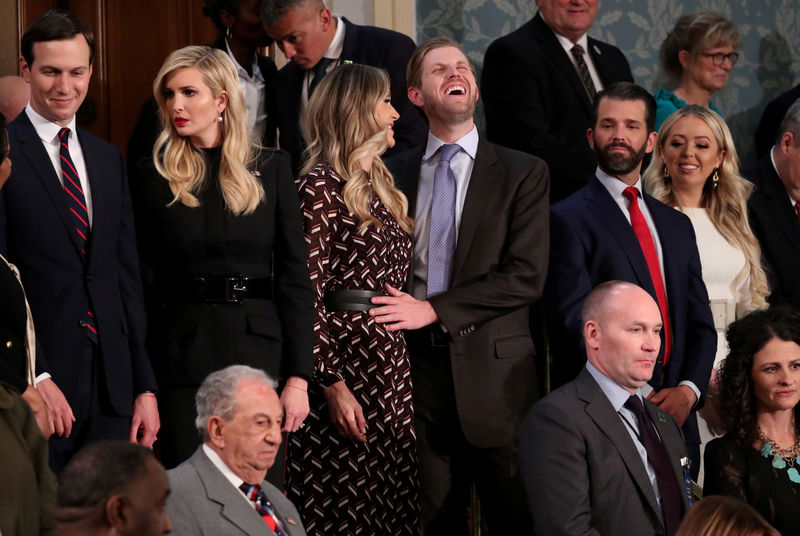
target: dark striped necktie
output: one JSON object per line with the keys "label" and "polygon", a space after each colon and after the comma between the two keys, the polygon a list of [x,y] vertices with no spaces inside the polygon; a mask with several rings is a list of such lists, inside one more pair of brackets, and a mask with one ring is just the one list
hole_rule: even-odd
{"label": "dark striped necktie", "polygon": [[[70,129],[65,127],[60,130],[58,134],[60,141],[60,160],[64,190],[68,206],[73,218],[74,227],[82,253],[85,257],[90,234],[89,218],[85,194],[81,186],[80,178],[69,152],[69,139]],[[94,344],[98,344],[98,337],[93,313],[90,309],[85,320],[81,321],[81,325],[86,324],[88,338]]]}
{"label": "dark striped necktie", "polygon": [[278,536],[290,536],[281,523],[275,511],[273,506],[267,497],[260,485],[254,483],[253,485],[243,482],[239,489],[247,496],[250,501],[254,502],[258,513],[273,532]]}

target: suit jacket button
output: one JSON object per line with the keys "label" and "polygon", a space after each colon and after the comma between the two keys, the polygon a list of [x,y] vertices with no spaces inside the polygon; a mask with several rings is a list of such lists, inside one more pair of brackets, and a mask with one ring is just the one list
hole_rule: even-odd
{"label": "suit jacket button", "polygon": [[80,320],[78,323],[80,327],[87,327],[87,322],[84,320]]}
{"label": "suit jacket button", "polygon": [[89,282],[93,281],[93,274],[87,274],[86,278]]}
{"label": "suit jacket button", "polygon": [[475,327],[476,326],[472,325],[469,328],[470,333],[475,331]]}
{"label": "suit jacket button", "polygon": [[5,345],[7,349],[11,349],[13,346],[13,342],[10,340],[6,342]]}

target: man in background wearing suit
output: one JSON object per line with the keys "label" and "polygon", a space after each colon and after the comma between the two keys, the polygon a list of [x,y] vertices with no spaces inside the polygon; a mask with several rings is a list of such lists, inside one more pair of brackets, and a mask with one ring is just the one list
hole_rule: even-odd
{"label": "man in background wearing suit", "polygon": [[548,246],[548,172],[543,160],[480,140],[472,118],[478,96],[474,67],[457,42],[438,37],[420,45],[408,63],[409,99],[426,113],[430,126],[427,144],[398,155],[386,163],[409,200],[409,214],[415,217],[414,249],[407,294],[388,287],[389,296],[372,298],[373,303],[383,305],[371,310],[378,322],[390,322],[389,330],[405,329],[411,359],[421,491],[422,528],[425,534],[465,534],[470,484],[475,483],[491,534],[526,534],[531,529],[518,462],[518,426],[538,394],[534,345],[528,327],[528,307],[539,299],[545,275]]}
{"label": "man in background wearing suit", "polygon": [[656,106],[652,96],[643,88],[628,82],[617,82],[598,94],[593,113],[595,121],[586,134],[598,161],[595,177],[582,189],[551,208],[551,240],[550,263],[545,291],[545,302],[551,346],[551,381],[554,386],[562,385],[576,376],[585,362],[580,311],[584,300],[595,285],[610,280],[625,280],[642,287],[655,298],[664,317],[663,342],[650,385],[654,391],[648,395],[651,401],[670,414],[683,426],[693,471],[699,471],[699,436],[694,412],[703,403],[713,364],[717,342],[693,228],[688,217],[642,193],[640,171],[643,156],[653,150],[657,135],[653,130]]}
{"label": "man in background wearing suit", "polygon": [[333,17],[322,0],[263,0],[262,16],[267,32],[290,62],[279,71],[276,84],[277,114],[280,148],[290,153],[294,170],[299,169],[305,144],[300,128],[301,119],[314,88],[330,69],[345,62],[357,63],[385,69],[390,76],[392,105],[401,116],[394,126],[396,145],[385,153],[385,158],[424,142],[427,129],[424,117],[410,102],[406,94],[405,68],[415,48],[414,42],[407,36],[390,30],[368,26],[359,26],[342,17]]}
{"label": "man in background wearing suit", "polygon": [[50,440],[51,464],[57,473],[80,447],[91,441],[106,438],[128,438],[149,447],[153,444],[159,425],[153,372],[143,347],[145,319],[132,210],[124,163],[119,149],[76,127],[75,113],[85,98],[92,71],[94,37],[85,23],[67,11],[51,10],[36,19],[22,37],[20,65],[23,78],[31,85],[30,104],[8,128],[14,168],[0,201],[0,251],[19,268],[36,327],[38,388],[53,413],[56,435]]}
{"label": "man in background wearing suit", "polygon": [[619,281],[600,284],[585,300],[582,312],[583,334],[588,362],[575,379],[538,402],[525,420],[521,433],[521,464],[536,532],[553,536],[578,534],[673,535],[689,505],[685,485],[685,455],[680,429],[672,417],[647,400],[641,388],[650,380],[659,352],[662,321],[658,306],[649,294],[635,285]]}
{"label": "man in background wearing suit", "polygon": [[196,393],[196,427],[204,442],[188,460],[168,472],[172,492],[167,503],[167,509],[176,535],[204,535],[213,536],[238,533],[269,536],[302,536],[305,532],[297,510],[281,491],[265,480],[268,469],[273,465],[281,441],[282,407],[275,389],[276,383],[261,370],[244,365],[233,365],[208,375]]}
{"label": "man in background wearing suit", "polygon": [[533,19],[512,33],[496,40],[487,48],[482,76],[482,86],[488,140],[538,156],[546,161],[550,170],[552,203],[560,201],[584,185],[595,169],[594,158],[584,136],[591,123],[592,104],[596,93],[616,81],[633,81],[629,65],[621,51],[616,47],[588,37],[587,32],[595,21],[599,0],[536,0],[539,11]]}
{"label": "man in background wearing suit", "polygon": [[787,304],[800,312],[800,223],[800,137],[800,99],[791,106],[783,119],[774,145],[766,156],[742,169],[742,175],[757,185],[748,203],[751,226],[761,246],[763,255],[766,260],[771,292],[769,299],[771,305]]}

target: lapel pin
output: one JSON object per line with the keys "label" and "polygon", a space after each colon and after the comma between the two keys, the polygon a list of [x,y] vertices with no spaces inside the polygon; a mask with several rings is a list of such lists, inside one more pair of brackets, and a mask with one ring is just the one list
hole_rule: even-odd
{"label": "lapel pin", "polygon": [[659,421],[663,423],[667,423],[667,421],[663,413],[659,412],[657,412],[657,414]]}
{"label": "lapel pin", "polygon": [[593,48],[595,52],[598,56],[601,55],[601,51],[597,45],[595,44],[593,44]]}
{"label": "lapel pin", "polygon": [[288,525],[289,524],[295,526],[296,526],[296,524],[295,520],[291,518],[287,518]]}

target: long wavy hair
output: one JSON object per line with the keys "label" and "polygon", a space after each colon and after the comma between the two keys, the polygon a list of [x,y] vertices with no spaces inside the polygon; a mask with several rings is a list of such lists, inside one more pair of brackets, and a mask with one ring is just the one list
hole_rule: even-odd
{"label": "long wavy hair", "polygon": [[[413,228],[413,220],[407,216],[408,202],[404,194],[395,187],[393,178],[380,157],[387,147],[387,124],[377,116],[377,106],[390,92],[390,79],[383,69],[357,64],[342,64],[327,74],[316,88],[308,104],[303,124],[304,136],[308,143],[305,153],[305,163],[300,174],[307,173],[320,163],[326,163],[339,175],[347,181],[342,191],[346,208],[360,220],[359,231],[363,232],[370,226],[380,229],[383,223],[370,213],[370,205],[374,191],[402,229],[410,233]],[[375,155],[369,172],[362,170],[361,161]]]}
{"label": "long wavy hair", "polygon": [[[741,446],[752,447],[759,438],[755,402],[754,384],[752,375],[755,355],[773,338],[793,342],[800,345],[800,313],[788,307],[779,307],[754,312],[732,323],[727,330],[729,353],[721,366],[719,395],[721,416],[726,430]],[[799,405],[794,408],[796,435],[800,433]]]}
{"label": "long wavy hair", "polygon": [[700,53],[705,50],[729,45],[735,48],[740,44],[740,33],[732,22],[720,14],[709,11],[696,11],[681,16],[660,46],[659,53],[660,62],[664,70],[671,78],[680,81],[683,71],[679,58],[680,50],[686,50],[689,54],[691,63],[695,62]]}
{"label": "long wavy hair", "polygon": [[706,180],[701,201],[715,227],[729,243],[739,248],[745,255],[746,265],[733,282],[733,288],[739,288],[749,275],[750,310],[767,307],[766,298],[769,294],[767,278],[761,263],[761,248],[751,229],[748,217],[747,202],[753,190],[752,184],[740,176],[737,152],[729,129],[723,119],[715,112],[703,106],[688,105],[672,113],[663,123],[658,134],[658,141],[650,164],[643,176],[645,188],[652,196],[666,204],[681,209],[681,204],[670,179],[666,181],[663,151],[673,126],[682,118],[690,116],[703,120],[713,133],[719,150],[724,152],[723,160],[718,170],[719,184],[715,191],[711,177]]}
{"label": "long wavy hair", "polygon": [[153,156],[156,169],[168,182],[174,197],[170,204],[179,203],[189,207],[196,207],[200,205],[197,195],[204,185],[207,163],[203,153],[194,146],[189,137],[179,135],[172,121],[170,112],[167,108],[165,90],[168,76],[179,68],[195,68],[202,74],[204,83],[209,87],[213,96],[217,98],[223,90],[227,93],[227,104],[221,114],[222,140],[218,179],[226,207],[236,215],[251,214],[265,198],[263,186],[248,169],[257,157],[258,146],[248,135],[246,123],[246,108],[234,64],[224,52],[204,46],[188,46],[173,52],[167,57],[153,83],[154,95],[159,107],[162,129],[153,149]]}

